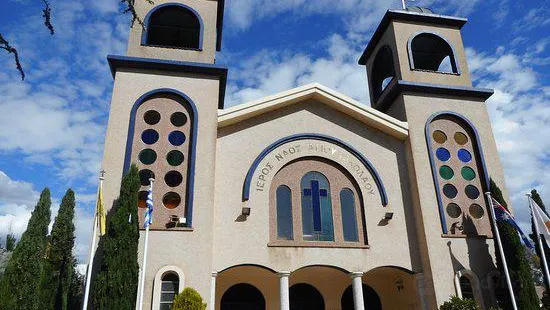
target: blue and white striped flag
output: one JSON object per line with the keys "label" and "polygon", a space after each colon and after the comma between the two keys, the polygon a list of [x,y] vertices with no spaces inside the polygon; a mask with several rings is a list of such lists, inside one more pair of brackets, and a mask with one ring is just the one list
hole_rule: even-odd
{"label": "blue and white striped flag", "polygon": [[147,209],[145,213],[145,218],[144,227],[146,228],[153,223],[153,200],[152,187],[152,183],[149,189],[146,201]]}

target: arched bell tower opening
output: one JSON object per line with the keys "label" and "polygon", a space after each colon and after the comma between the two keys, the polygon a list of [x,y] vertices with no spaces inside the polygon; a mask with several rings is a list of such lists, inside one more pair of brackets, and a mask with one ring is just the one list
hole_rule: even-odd
{"label": "arched bell tower opening", "polygon": [[395,70],[394,66],[393,55],[391,49],[388,45],[383,45],[379,50],[376,55],[373,65],[372,74],[371,86],[371,90],[375,99],[378,99],[382,93],[389,85],[395,78]]}
{"label": "arched bell tower opening", "polygon": [[409,59],[411,69],[418,70],[423,70],[444,73],[450,73],[459,74],[459,72],[453,48],[443,37],[435,33],[422,32],[410,38],[408,45]]}
{"label": "arched bell tower opening", "polygon": [[145,28],[142,39],[142,45],[154,46],[170,48],[193,49],[200,50],[202,47],[202,31],[203,27],[201,18],[196,11],[189,7],[182,4],[177,4],[173,3],[169,4],[160,5],[149,12],[145,20]]}

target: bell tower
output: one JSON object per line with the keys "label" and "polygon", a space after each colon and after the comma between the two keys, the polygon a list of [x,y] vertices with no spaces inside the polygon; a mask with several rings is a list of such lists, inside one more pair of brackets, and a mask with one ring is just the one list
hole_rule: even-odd
{"label": "bell tower", "polygon": [[[136,21],[130,31],[126,55],[108,55],[108,62],[114,78],[114,84],[105,142],[102,169],[106,171],[106,179],[102,185],[106,209],[112,208],[119,193],[122,175],[134,164],[138,167],[141,185],[138,197],[138,219],[141,232],[139,251],[139,261],[143,260],[144,216],[150,177],[155,180],[153,190],[153,222],[150,228],[148,247],[148,261],[145,272],[144,309],[168,309],[174,296],[185,287],[194,287],[205,300],[209,300],[212,256],[214,185],[218,109],[223,109],[227,74],[227,69],[216,64],[216,52],[221,50],[224,0],[156,0],[153,2],[135,1],[136,12],[143,25]],[[169,294],[164,294],[164,282],[171,282]]]}
{"label": "bell tower", "polygon": [[493,179],[506,193],[503,174],[485,102],[493,93],[491,89],[473,88],[460,29],[467,23],[467,19],[435,14],[429,9],[414,7],[405,10],[388,10],[358,62],[366,67],[372,107],[409,124],[409,136],[404,145],[407,156],[407,166],[411,187],[410,207],[414,212],[419,259],[428,309],[437,308],[452,295],[462,295],[460,282],[469,281],[475,300],[485,307],[492,305],[494,294],[488,289],[494,286],[488,276],[496,271],[495,250],[488,206],[483,193],[489,189],[489,178]]}

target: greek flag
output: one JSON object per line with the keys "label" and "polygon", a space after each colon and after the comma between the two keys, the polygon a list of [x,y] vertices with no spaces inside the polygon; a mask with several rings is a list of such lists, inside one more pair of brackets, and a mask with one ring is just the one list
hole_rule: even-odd
{"label": "greek flag", "polygon": [[147,209],[145,213],[145,218],[144,227],[146,228],[153,223],[153,200],[152,189],[152,185],[151,185],[148,191],[148,193],[146,201]]}

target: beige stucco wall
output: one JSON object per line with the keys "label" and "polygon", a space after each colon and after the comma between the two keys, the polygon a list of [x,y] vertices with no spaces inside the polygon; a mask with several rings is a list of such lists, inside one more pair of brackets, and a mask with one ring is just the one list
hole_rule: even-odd
{"label": "beige stucco wall", "polygon": [[[106,207],[110,209],[119,192],[122,173],[131,108],[140,96],[152,90],[162,88],[170,88],[183,92],[194,102],[198,110],[198,133],[196,151],[196,162],[193,223],[194,232],[172,232],[150,231],[145,293],[145,310],[151,305],[151,295],[153,280],[158,270],[165,265],[173,265],[182,269],[186,278],[186,284],[196,288],[207,301],[210,293],[210,282],[212,251],[212,225],[213,209],[214,165],[216,145],[217,115],[219,81],[201,75],[179,74],[161,75],[148,72],[128,71],[120,70],[116,74],[106,138],[102,168],[106,171],[106,179],[104,183],[104,196]],[[142,261],[143,238],[140,238],[139,252],[139,261]],[[156,208],[164,208],[157,205]]]}
{"label": "beige stucco wall", "polygon": [[418,187],[417,195],[413,200],[418,202],[416,206],[419,226],[419,240],[426,239],[420,244],[426,273],[428,275],[427,284],[433,282],[437,305],[442,304],[451,294],[455,294],[455,288],[453,282],[453,270],[457,271],[463,268],[472,270],[476,273],[486,290],[486,275],[494,265],[494,244],[493,239],[459,238],[442,238],[440,219],[431,168],[427,150],[425,134],[425,123],[434,112],[451,110],[461,114],[470,120],[478,130],[489,175],[502,187],[506,199],[508,198],[504,181],[504,177],[485,104],[482,102],[464,99],[437,98],[427,95],[404,95],[403,100],[410,129],[410,134],[408,143],[411,150],[410,165],[414,167],[414,173],[411,177],[412,187]]}
{"label": "beige stucco wall", "polygon": [[204,29],[203,32],[203,43],[201,51],[147,46],[142,46],[141,43],[142,34],[144,30],[137,22],[130,30],[127,53],[128,56],[152,58],[170,60],[174,60],[195,62],[214,63],[216,48],[216,42],[217,34],[216,30],[217,10],[217,1],[213,0],[155,0],[153,5],[145,1],[136,1],[135,6],[137,14],[143,21],[149,11],[156,6],[166,3],[182,3],[194,9],[200,16],[202,20]]}
{"label": "beige stucco wall", "polygon": [[[364,125],[315,101],[307,101],[283,108],[231,126],[220,128],[217,149],[216,167],[215,232],[214,253],[224,253],[214,256],[214,270],[221,270],[231,266],[247,263],[262,265],[278,271],[292,271],[304,266],[319,264],[332,265],[352,271],[367,271],[378,266],[393,265],[415,270],[419,268],[415,254],[415,239],[408,189],[406,185],[407,174],[402,142],[379,131],[370,129]],[[336,137],[350,144],[367,157],[378,171],[389,195],[389,206],[382,207],[377,189],[373,194],[364,194],[366,210],[366,224],[370,249],[313,248],[305,247],[268,247],[269,239],[269,200],[268,191],[262,192],[251,189],[250,201],[243,202],[241,195],[246,173],[258,154],[271,144],[280,138],[299,133],[318,133]],[[244,221],[238,221],[242,206],[252,207],[251,215]],[[387,226],[377,226],[386,212],[394,212],[394,216]]]}

